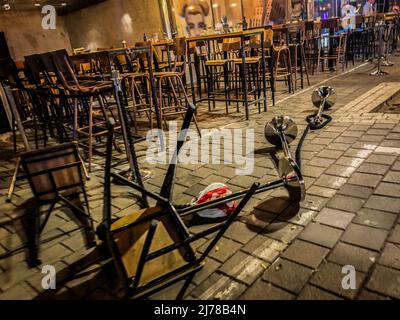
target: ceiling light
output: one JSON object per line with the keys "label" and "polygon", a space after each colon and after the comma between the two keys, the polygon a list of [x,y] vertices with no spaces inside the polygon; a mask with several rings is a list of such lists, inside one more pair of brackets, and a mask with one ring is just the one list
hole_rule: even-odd
{"label": "ceiling light", "polygon": [[34,5],[35,7],[39,7],[42,5],[36,0]]}
{"label": "ceiling light", "polygon": [[65,1],[64,0],[61,4],[62,8],[63,7],[67,6],[67,2]]}

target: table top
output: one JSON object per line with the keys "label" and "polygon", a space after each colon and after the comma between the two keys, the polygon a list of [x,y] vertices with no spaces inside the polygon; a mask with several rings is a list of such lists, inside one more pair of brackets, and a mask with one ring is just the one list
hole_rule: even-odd
{"label": "table top", "polygon": [[217,34],[204,35],[193,37],[186,38],[186,42],[201,41],[213,40],[217,39],[232,38],[245,36],[252,35],[260,34],[264,32],[264,28],[256,28],[258,29],[253,29],[242,31],[233,32],[229,33]]}

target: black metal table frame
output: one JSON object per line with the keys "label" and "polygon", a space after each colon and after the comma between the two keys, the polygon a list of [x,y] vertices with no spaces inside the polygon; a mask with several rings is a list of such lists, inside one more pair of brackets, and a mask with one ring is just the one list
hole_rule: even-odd
{"label": "black metal table frame", "polygon": [[[254,30],[215,35],[194,37],[186,39],[188,56],[188,61],[193,104],[195,105],[199,102],[208,101],[209,97],[196,100],[194,84],[194,78],[192,64],[191,60],[190,43],[194,42],[203,41],[209,43],[215,41],[232,38],[240,38],[241,44],[241,48],[240,52],[242,61],[241,65],[242,83],[244,99],[238,102],[244,102],[246,121],[250,118],[249,106],[253,104],[257,104],[262,101],[264,105],[264,112],[267,112],[267,100],[266,77],[266,60],[264,38],[264,29]],[[245,46],[246,38],[256,35],[260,35],[261,39],[261,45],[262,57],[261,61],[262,69],[262,80],[263,84],[262,87],[263,97],[249,102],[248,95],[247,81],[246,76],[247,66],[245,62],[246,61]]]}

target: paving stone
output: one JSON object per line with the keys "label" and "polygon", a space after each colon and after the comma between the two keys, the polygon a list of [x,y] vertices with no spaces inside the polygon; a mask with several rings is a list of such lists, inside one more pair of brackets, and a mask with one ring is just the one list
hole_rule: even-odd
{"label": "paving stone", "polygon": [[395,244],[390,243],[386,243],[385,247],[383,251],[382,255],[379,260],[379,263],[386,266],[397,269],[400,269],[400,246]]}
{"label": "paving stone", "polygon": [[372,188],[360,186],[350,184],[346,184],[337,192],[340,194],[356,197],[364,199],[368,199],[371,196],[374,191],[374,189]]}
{"label": "paving stone", "polygon": [[326,188],[319,186],[311,186],[307,191],[308,194],[310,194],[327,198],[332,198],[337,192],[337,190],[328,188]]}
{"label": "paving stone", "polygon": [[303,175],[309,177],[316,178],[320,177],[325,170],[325,168],[324,167],[312,166],[307,163],[307,165],[303,170]]}
{"label": "paving stone", "polygon": [[358,185],[362,186],[375,188],[379,183],[382,178],[381,176],[377,175],[368,174],[362,173],[358,173],[353,174],[349,181],[350,184]]}
{"label": "paving stone", "polygon": [[344,234],[341,240],[348,243],[360,246],[366,248],[378,251],[382,248],[388,233],[386,230],[378,229],[361,225],[351,224],[347,229]]}
{"label": "paving stone", "polygon": [[[214,259],[215,259],[220,262],[224,262],[232,256],[235,252],[239,250],[242,245],[232,240],[223,237],[217,244],[214,248],[210,253],[209,256]],[[200,247],[199,251],[202,252],[206,249],[210,242],[210,240]]]}
{"label": "paving stone", "polygon": [[343,299],[339,297],[324,290],[322,290],[314,286],[307,284],[303,289],[297,299],[300,300],[313,300],[311,301],[320,300],[341,300]]}
{"label": "paving stone", "polygon": [[291,300],[295,298],[295,296],[285,291],[262,280],[258,280],[255,284],[248,289],[240,298],[240,300]]}
{"label": "paving stone", "polygon": [[216,271],[221,265],[222,264],[215,260],[210,258],[206,258],[205,263],[203,267],[200,271],[196,273],[192,281],[195,285],[199,285],[201,283]]}
{"label": "paving stone", "polygon": [[288,244],[292,242],[297,236],[299,234],[302,232],[303,228],[302,226],[296,225],[281,221],[276,221],[265,228],[262,232],[262,234],[274,239],[282,242]]}
{"label": "paving stone", "polygon": [[256,208],[261,210],[264,211],[276,214],[280,214],[281,213],[292,204],[289,198],[281,198],[273,197],[269,198],[268,198],[263,201],[262,201],[257,204]]}
{"label": "paving stone", "polygon": [[394,214],[389,213],[377,210],[370,210],[372,209],[362,208],[358,213],[357,217],[352,221],[355,223],[362,224],[374,227],[379,228],[390,230],[396,222],[397,216]]}
{"label": "paving stone", "polygon": [[370,135],[366,134],[359,138],[359,141],[365,141],[373,143],[380,143],[384,138],[384,136],[376,135]]}
{"label": "paving stone", "polygon": [[400,171],[400,161],[398,161],[393,165],[392,170],[396,171]]}
{"label": "paving stone", "polygon": [[257,235],[254,239],[250,241],[247,245],[242,248],[243,251],[268,262],[272,263],[287,246],[288,245],[284,243],[261,235]]}
{"label": "paving stone", "polygon": [[365,289],[363,289],[359,295],[358,298],[360,300],[390,300],[390,298],[367,290]]}
{"label": "paving stone", "polygon": [[221,274],[214,273],[204,281],[191,292],[191,295],[202,300],[212,300],[216,299],[221,300],[230,300],[237,299],[246,289],[245,285],[235,281],[228,277]]}
{"label": "paving stone", "polygon": [[373,174],[383,175],[388,171],[389,167],[388,165],[379,164],[369,163],[364,163],[356,170],[359,172]]}
{"label": "paving stone", "polygon": [[354,266],[356,270],[367,273],[372,266],[376,261],[377,253],[373,251],[354,246],[341,242],[339,242],[327,257],[327,260],[333,262],[342,266],[349,265]]}
{"label": "paving stone", "polygon": [[197,177],[199,177],[203,179],[208,177],[209,175],[213,174],[213,170],[211,170],[208,168],[202,167],[192,172],[191,174]]}
{"label": "paving stone", "polygon": [[301,207],[305,209],[307,209],[315,211],[320,211],[325,205],[328,201],[328,199],[322,197],[310,195],[307,194],[305,199],[304,202],[301,203]]}
{"label": "paving stone", "polygon": [[295,240],[293,244],[282,254],[282,257],[309,267],[315,269],[316,269],[321,262],[325,257],[328,254],[329,250],[323,247],[319,246],[303,241],[299,240]]}
{"label": "paving stone", "polygon": [[76,277],[73,279],[67,282],[65,286],[73,292],[78,297],[82,298],[87,296],[95,290],[103,285],[107,279],[105,273],[100,270],[94,269],[90,272],[86,272],[83,276]]}
{"label": "paving stone", "polygon": [[345,131],[344,133],[343,131],[342,137],[356,137],[358,138],[362,136],[363,134],[363,132],[361,131]]}
{"label": "paving stone", "polygon": [[281,221],[285,221],[294,224],[304,226],[308,224],[317,214],[317,212],[315,211],[302,208],[298,209],[296,205],[294,205],[293,211],[287,210],[283,213],[278,216],[277,220]]}
{"label": "paving stone", "polygon": [[324,208],[318,215],[315,219],[317,222],[337,228],[342,229],[346,229],[353,219],[355,215],[352,213],[347,212],[328,208]]}
{"label": "paving stone", "polygon": [[400,172],[394,171],[389,171],[385,177],[384,177],[383,181],[385,182],[396,183],[400,183]]}
{"label": "paving stone", "polygon": [[365,159],[366,158],[373,152],[372,150],[360,149],[351,149],[353,148],[349,149],[344,153],[344,156],[357,158],[361,158]]}
{"label": "paving stone", "polygon": [[400,224],[397,224],[393,232],[389,238],[389,241],[397,244],[400,244]]}
{"label": "paving stone", "polygon": [[315,157],[312,160],[307,163],[308,165],[313,166],[328,168],[329,167],[335,162],[335,159],[331,159]]}
{"label": "paving stone", "polygon": [[243,252],[238,251],[229,259],[225,262],[219,270],[224,273],[234,278],[240,282],[243,282],[250,286],[264,271],[267,267],[266,263],[258,259]]}
{"label": "paving stone", "polygon": [[328,148],[326,149],[334,150],[345,151],[351,146],[350,144],[340,143],[332,143],[326,147]]}
{"label": "paving stone", "polygon": [[366,142],[358,141],[352,145],[352,148],[358,149],[375,150],[378,146],[375,144],[368,143]]}
{"label": "paving stone", "polygon": [[[253,232],[257,233],[262,229],[263,229],[275,220],[277,216],[275,214],[256,209],[253,208],[250,213],[242,217],[240,217],[240,220],[244,222],[246,224],[248,229],[252,230]],[[249,207],[251,208],[250,204]]]}
{"label": "paving stone", "polygon": [[36,297],[37,293],[27,284],[23,282],[21,282],[10,288],[7,291],[0,294],[0,301],[3,300],[30,300]]}
{"label": "paving stone", "polygon": [[342,156],[341,158],[337,160],[336,164],[339,165],[346,166],[359,167],[364,161],[365,160],[360,158],[356,158],[346,157]]}
{"label": "paving stone", "polygon": [[331,159],[335,159],[335,160],[339,158],[343,153],[342,151],[334,150],[330,150],[324,149],[326,150],[322,150],[318,155],[318,157],[326,158]]}
{"label": "paving stone", "polygon": [[357,137],[344,137],[342,136],[338,138],[333,142],[338,143],[345,143],[352,144],[356,142],[358,140]]}
{"label": "paving stone", "polygon": [[264,274],[263,278],[266,282],[271,283],[288,291],[292,292],[296,294],[299,293],[310,277],[312,273],[312,269],[308,268],[284,259],[279,259],[272,264]]}
{"label": "paving stone", "polygon": [[354,173],[356,169],[355,167],[347,166],[343,166],[335,164],[336,165],[332,165],[331,167],[327,169],[326,173],[330,175],[343,177],[348,178]]}
{"label": "paving stone", "polygon": [[374,193],[377,194],[384,196],[394,197],[398,197],[400,194],[400,184],[391,183],[381,182],[378,187],[375,191]]}
{"label": "paving stone", "polygon": [[361,287],[365,274],[356,271],[356,289],[349,289],[347,290],[342,287],[342,280],[344,276],[342,272],[342,266],[329,262],[323,262],[315,273],[311,278],[310,283],[319,287],[327,290],[343,297],[350,299],[354,299]]}
{"label": "paving stone", "polygon": [[249,241],[254,237],[256,236],[256,234],[253,227],[251,230],[246,224],[238,221],[235,221],[229,228],[225,233],[225,237],[229,238],[241,243],[245,244]]}
{"label": "paving stone", "polygon": [[343,231],[338,229],[316,223],[310,223],[305,229],[299,236],[299,239],[314,243],[318,245],[325,246],[323,247],[333,248],[342,235]]}
{"label": "paving stone", "polygon": [[327,207],[328,207],[339,210],[353,212],[358,212],[365,202],[364,200],[357,198],[349,197],[342,195],[336,195],[332,200],[328,202]]}
{"label": "paving stone", "polygon": [[371,290],[379,293],[385,295],[398,299],[400,299],[400,271],[389,268],[383,266],[377,265],[366,287]]}
{"label": "paving stone", "polygon": [[318,179],[317,180],[314,184],[320,186],[328,188],[339,189],[348,181],[345,178],[339,177],[334,176],[325,174]]}
{"label": "paving stone", "polygon": [[373,154],[368,158],[367,157],[366,162],[369,163],[374,163],[388,165],[392,165],[396,159],[396,156],[394,156]]}
{"label": "paving stone", "polygon": [[253,177],[249,176],[237,176],[235,177],[229,181],[229,185],[234,185],[245,188],[248,188],[255,182]]}
{"label": "paving stone", "polygon": [[392,198],[380,196],[371,196],[364,206],[364,207],[374,209],[391,212],[395,213],[399,213],[400,211],[400,199],[396,198]]}

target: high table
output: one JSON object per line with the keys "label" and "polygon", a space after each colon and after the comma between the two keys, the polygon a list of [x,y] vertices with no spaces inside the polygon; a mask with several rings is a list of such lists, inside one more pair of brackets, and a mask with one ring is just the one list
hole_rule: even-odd
{"label": "high table", "polygon": [[[199,100],[196,100],[194,85],[194,80],[193,69],[191,65],[191,61],[190,44],[201,41],[207,43],[220,40],[236,38],[240,38],[241,46],[241,57],[242,61],[241,65],[242,83],[244,99],[241,101],[244,102],[246,120],[249,120],[249,106],[252,104],[256,104],[262,101],[264,106],[264,111],[267,111],[267,103],[266,80],[265,49],[264,44],[264,29],[253,29],[255,30],[250,30],[235,32],[224,34],[217,34],[192,37],[186,39],[188,56],[188,60],[193,103],[196,107],[197,102],[208,100],[208,98],[204,98]],[[247,64],[246,66],[245,44],[246,40],[252,36],[256,36],[259,35],[261,39],[261,45],[262,57],[261,61],[262,69],[262,87],[263,97],[249,103],[246,73]]]}

